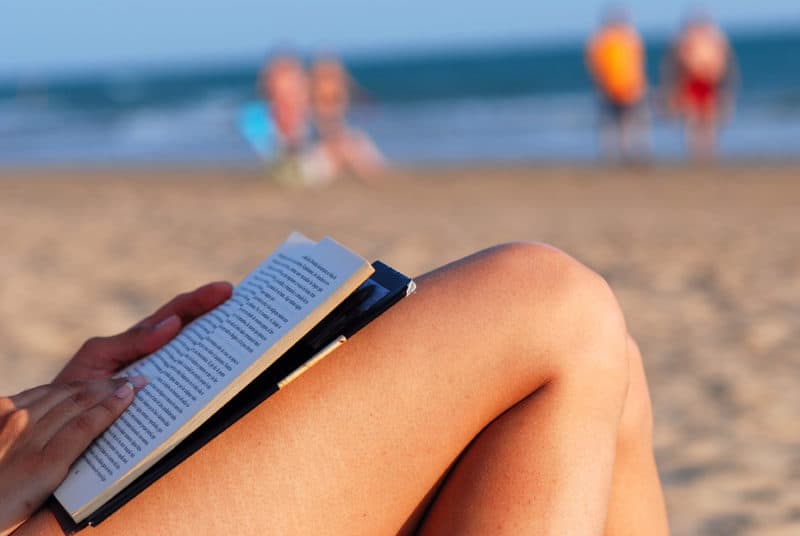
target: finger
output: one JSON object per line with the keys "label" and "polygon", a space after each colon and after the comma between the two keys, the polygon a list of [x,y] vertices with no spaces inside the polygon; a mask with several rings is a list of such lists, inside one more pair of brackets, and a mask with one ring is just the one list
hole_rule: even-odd
{"label": "finger", "polygon": [[43,419],[37,427],[38,439],[43,445],[42,451],[46,458],[51,457],[64,462],[67,467],[90,445],[92,441],[114,422],[131,403],[137,389],[131,381],[121,380],[110,390],[103,390],[103,396],[97,398],[95,404],[84,407],[65,403],[55,408],[47,417],[48,423]]}
{"label": "finger", "polygon": [[5,417],[12,414],[18,407],[10,397],[0,397],[0,424],[2,423]]}
{"label": "finger", "polygon": [[13,402],[15,409],[27,408],[38,400],[47,395],[51,388],[51,385],[42,385],[24,391],[8,398]]}
{"label": "finger", "polygon": [[45,386],[46,391],[44,395],[26,407],[32,423],[38,423],[45,420],[51,421],[58,418],[63,413],[65,408],[73,408],[72,413],[82,411],[97,404],[116,388],[125,383],[126,379],[115,379],[98,380],[86,382],[74,382],[66,384],[53,384]]}
{"label": "finger", "polygon": [[139,322],[133,327],[153,326],[172,315],[178,315],[184,325],[226,301],[232,295],[232,285],[227,282],[213,282],[200,287],[193,291],[178,295],[151,315]]}
{"label": "finger", "polygon": [[27,410],[31,422],[36,422],[49,412],[51,409],[70,396],[78,392],[80,388],[75,384],[51,384],[39,387],[33,389],[29,398],[25,404],[19,404],[18,408]]}
{"label": "finger", "polygon": [[144,356],[153,353],[175,337],[179,332],[182,326],[180,318],[176,315],[170,315],[154,326],[136,326],[123,333],[108,337],[97,337],[89,340],[80,351],[85,354],[95,356],[103,362],[105,369],[117,370]]}
{"label": "finger", "polygon": [[136,376],[81,382],[64,385],[54,385],[50,393],[28,408],[31,422],[35,425],[36,434],[43,442],[48,439],[69,420],[99,403],[120,387],[128,383],[133,384],[135,389],[139,390],[147,384],[147,379],[143,376]]}

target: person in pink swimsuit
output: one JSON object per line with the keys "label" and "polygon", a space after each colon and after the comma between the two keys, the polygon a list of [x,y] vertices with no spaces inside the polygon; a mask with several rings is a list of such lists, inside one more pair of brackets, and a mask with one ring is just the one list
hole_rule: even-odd
{"label": "person in pink swimsuit", "polygon": [[732,49],[721,30],[706,15],[694,15],[687,23],[674,44],[665,62],[663,71],[668,110],[685,121],[689,152],[696,160],[709,160],[713,158],[716,150],[719,123],[731,112],[733,98],[733,89],[737,76]]}

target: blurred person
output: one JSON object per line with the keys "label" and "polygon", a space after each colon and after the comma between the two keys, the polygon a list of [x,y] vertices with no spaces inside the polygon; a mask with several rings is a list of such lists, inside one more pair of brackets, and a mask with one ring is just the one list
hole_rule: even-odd
{"label": "blurred person", "polygon": [[718,125],[730,112],[732,108],[734,83],[737,77],[733,52],[720,28],[704,13],[695,13],[689,17],[684,27],[670,49],[662,65],[662,77],[668,112],[678,116],[684,121],[690,154],[697,160],[708,160],[714,157],[717,140]]}
{"label": "blurred person", "polygon": [[645,100],[647,86],[644,48],[639,34],[629,21],[627,13],[619,8],[613,8],[605,14],[601,28],[587,41],[586,60],[587,67],[600,95],[602,120],[601,132],[605,154],[610,156],[617,155],[625,160],[642,156],[648,151],[648,121]]}
{"label": "blurred person", "polygon": [[273,58],[262,71],[259,82],[260,93],[265,102],[269,103],[269,108],[278,136],[282,153],[293,154],[300,152],[307,143],[309,131],[308,123],[309,119],[309,108],[308,77],[300,60],[290,54],[282,54]]}
{"label": "blurred person", "polygon": [[347,123],[347,114],[351,100],[352,81],[341,62],[331,56],[316,60],[310,69],[310,90],[312,115],[318,141],[318,145],[304,162],[309,175],[315,175],[321,181],[328,181],[345,174],[350,174],[366,182],[371,182],[385,168],[385,161],[379,150],[365,133],[351,127]]}
{"label": "blurred person", "polygon": [[308,75],[302,61],[292,54],[284,53],[272,58],[263,69],[259,81],[260,94],[266,104],[267,112],[262,111],[255,113],[254,124],[260,128],[251,129],[257,132],[268,131],[275,139],[272,147],[262,153],[268,160],[267,173],[269,178],[283,185],[298,186],[305,186],[308,181],[304,163],[305,155],[308,151],[311,143],[309,84]]}
{"label": "blurred person", "polygon": [[239,133],[255,153],[265,160],[284,159],[288,156],[296,154],[306,145],[308,134],[308,117],[309,113],[307,76],[301,63],[295,56],[283,52],[265,63],[259,74],[256,87],[258,99],[243,104],[239,110],[237,125]]}

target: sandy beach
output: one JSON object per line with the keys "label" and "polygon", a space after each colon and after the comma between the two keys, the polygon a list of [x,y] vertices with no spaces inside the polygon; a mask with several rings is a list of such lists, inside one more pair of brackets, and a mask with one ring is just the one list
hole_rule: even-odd
{"label": "sandy beach", "polygon": [[283,190],[264,181],[260,173],[246,170],[94,170],[87,172],[1,171],[0,185],[0,393],[7,395],[49,380],[86,337],[121,331],[176,293],[217,278],[237,281],[295,228],[317,239],[328,234],[366,257],[383,260],[412,275],[495,243],[516,240],[545,241],[565,250],[608,278],[627,316],[630,331],[640,342],[649,376],[656,419],[655,442],[674,535],[800,535],[800,329],[800,179],[798,166],[748,164],[737,167],[661,167],[632,169],[556,167],[488,167],[403,170],[372,189],[346,181],[318,191]]}

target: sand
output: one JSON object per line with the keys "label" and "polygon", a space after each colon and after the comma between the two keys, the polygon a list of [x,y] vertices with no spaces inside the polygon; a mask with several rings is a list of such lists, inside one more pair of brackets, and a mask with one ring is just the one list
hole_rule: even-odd
{"label": "sand", "polygon": [[740,167],[603,169],[553,167],[404,170],[385,184],[371,189],[343,182],[321,191],[284,191],[264,182],[257,172],[238,170],[94,170],[90,172],[0,172],[0,393],[8,394],[48,380],[86,337],[122,330],[178,291],[220,278],[238,280],[294,228],[316,238],[329,234],[368,257],[382,259],[409,273],[418,273],[482,247],[509,240],[537,240],[556,244],[603,274],[617,292],[632,332],[641,344],[651,384],[656,419],[655,442],[675,535],[800,535],[800,311],[800,168],[752,164]]}

